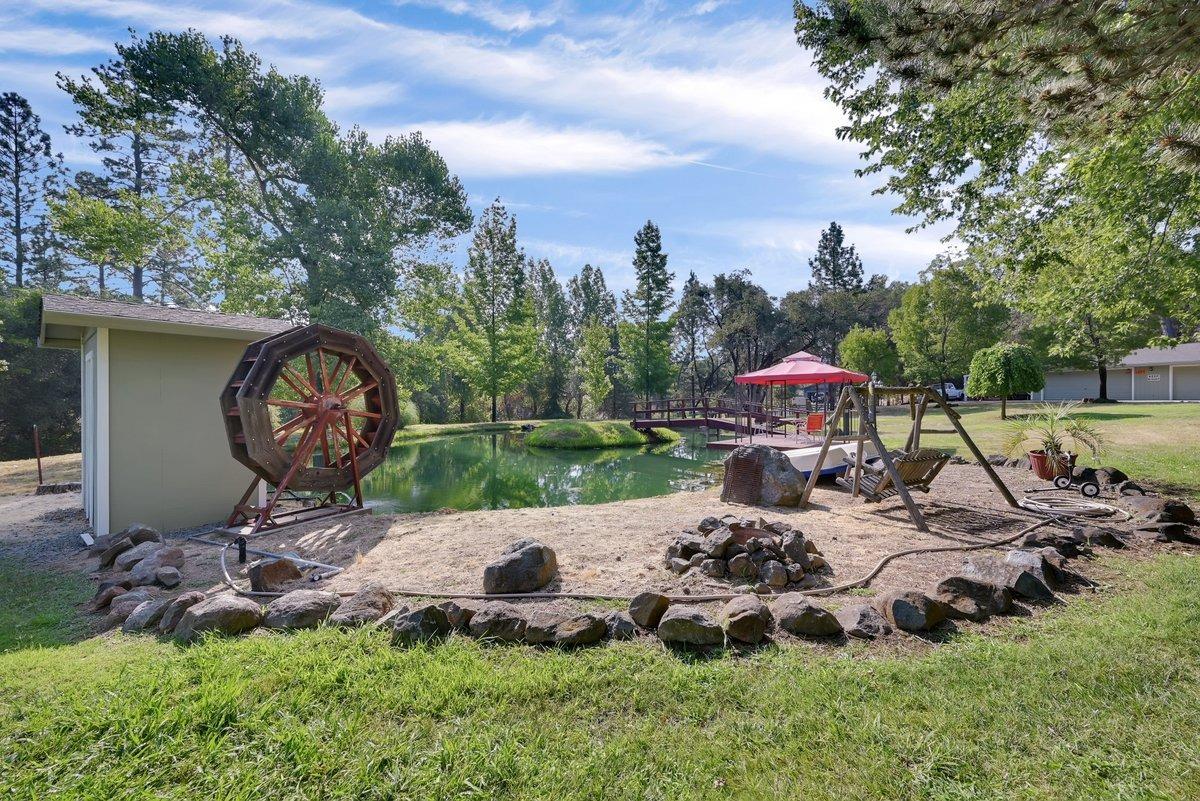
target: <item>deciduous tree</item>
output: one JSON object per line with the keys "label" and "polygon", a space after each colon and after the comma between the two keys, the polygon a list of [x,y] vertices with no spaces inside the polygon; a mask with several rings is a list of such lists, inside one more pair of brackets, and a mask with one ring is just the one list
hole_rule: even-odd
{"label": "deciduous tree", "polygon": [[966,393],[975,397],[990,397],[999,396],[1001,400],[1001,419],[1007,419],[1007,398],[1012,394],[1037,392],[1045,385],[1043,368],[1036,354],[1026,345],[1002,342],[976,352],[971,360]]}
{"label": "deciduous tree", "polygon": [[885,383],[893,383],[899,377],[901,370],[899,355],[886,330],[879,328],[865,328],[855,325],[838,345],[839,362],[842,367],[869,375],[873,375]]}

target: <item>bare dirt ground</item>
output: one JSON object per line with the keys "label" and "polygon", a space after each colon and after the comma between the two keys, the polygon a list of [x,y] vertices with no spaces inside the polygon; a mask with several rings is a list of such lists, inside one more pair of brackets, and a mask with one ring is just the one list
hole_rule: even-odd
{"label": "bare dirt ground", "polygon": [[[509,543],[523,536],[534,536],[556,550],[560,577],[545,589],[630,596],[649,588],[671,594],[728,593],[731,584],[692,572],[678,577],[663,567],[664,551],[676,533],[708,516],[732,515],[787,521],[817,543],[834,573],[822,579],[828,586],[865,575],[884,554],[906,548],[976,543],[1008,536],[1039,518],[1007,506],[978,465],[948,465],[929,495],[916,495],[932,530],[928,534],[914,530],[899,499],[868,505],[833,484],[818,485],[810,509],[755,507],[721,503],[718,489],[589,506],[378,516],[361,515],[298,527],[253,539],[251,547],[266,551],[290,553],[346,568],[317,586],[349,592],[369,581],[379,581],[390,588],[453,593],[480,592],[483,568]],[[0,554],[62,570],[95,571],[96,559],[85,554],[77,533],[85,527],[78,492],[61,495],[0,497]],[[891,563],[870,586],[870,591],[927,586],[961,566],[962,552],[905,556]],[[223,589],[218,548],[182,539],[186,557],[183,589]],[[1016,497],[1025,489],[1044,485],[1026,471],[998,470]],[[245,585],[244,572],[231,551],[228,562],[236,580]],[[869,593],[857,589],[840,599]]]}

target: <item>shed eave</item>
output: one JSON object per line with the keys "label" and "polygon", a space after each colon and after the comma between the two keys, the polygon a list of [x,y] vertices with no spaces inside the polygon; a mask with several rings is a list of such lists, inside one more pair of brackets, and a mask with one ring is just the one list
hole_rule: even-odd
{"label": "shed eave", "polygon": [[71,338],[70,330],[75,332],[76,340],[70,347],[79,349],[78,339],[83,330],[90,328],[103,328],[151,333],[252,341],[263,338],[267,333],[262,330],[232,326],[216,326],[140,319],[121,316],[79,314],[45,309],[43,313],[39,344],[45,347],[65,347],[57,343]]}

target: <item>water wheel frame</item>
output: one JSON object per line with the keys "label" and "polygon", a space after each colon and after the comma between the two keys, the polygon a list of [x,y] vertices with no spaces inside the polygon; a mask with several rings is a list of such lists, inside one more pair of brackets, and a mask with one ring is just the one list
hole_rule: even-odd
{"label": "water wheel frame", "polygon": [[[320,515],[363,506],[360,479],[383,462],[394,435],[398,416],[395,382],[391,371],[369,342],[359,335],[322,325],[314,324],[295,328],[249,344],[220,396],[231,455],[257,476],[230,516],[226,526],[251,523],[250,533],[287,524]],[[301,512],[276,512],[278,502],[299,492],[315,492],[320,502]],[[275,487],[266,502],[256,505],[249,502],[260,481]],[[337,503],[337,494],[354,487],[353,504]]]}

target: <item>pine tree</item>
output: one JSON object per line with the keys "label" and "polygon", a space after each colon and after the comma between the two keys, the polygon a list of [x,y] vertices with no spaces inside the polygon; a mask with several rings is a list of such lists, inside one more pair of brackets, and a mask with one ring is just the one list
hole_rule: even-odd
{"label": "pine tree", "polygon": [[844,291],[857,290],[863,288],[863,269],[861,261],[853,245],[848,246],[844,244],[844,230],[835,220],[821,233],[815,254],[808,262],[810,268],[812,286],[820,291]]}
{"label": "pine tree", "polygon": [[[570,307],[570,336],[576,354],[583,346],[583,332],[589,325],[598,324],[608,331],[609,343],[604,350],[606,357],[602,360],[609,382],[604,394],[612,397],[614,406],[620,393],[616,384],[619,371],[617,322],[619,317],[615,295],[608,289],[602,270],[586,263],[578,274],[568,281],[568,295]],[[581,359],[576,359],[569,382],[576,405],[576,415],[583,416],[584,382]]]}
{"label": "pine tree", "polygon": [[662,319],[671,307],[673,274],[667,270],[667,254],[662,251],[661,235],[657,226],[650,220],[635,234],[635,252],[633,260],[636,284],[634,290],[625,292],[623,304],[626,321],[621,330],[621,342],[628,345],[624,354],[623,371],[633,387],[642,392],[647,402],[654,394],[663,392],[670,386],[672,374],[670,351],[671,323]]}
{"label": "pine tree", "polygon": [[545,399],[544,414],[548,417],[559,417],[563,415],[561,402],[567,387],[569,366],[573,358],[573,342],[569,334],[569,323],[570,311],[567,297],[548,260],[542,259],[529,264],[530,284],[540,341],[540,348],[544,357],[545,369],[536,375],[530,386],[531,397]]}
{"label": "pine tree", "polygon": [[592,412],[599,413],[613,386],[609,370],[609,364],[611,352],[611,331],[600,322],[591,322],[583,327],[580,336],[580,346],[578,352],[580,383],[582,395],[587,398]]}
{"label": "pine tree", "polygon": [[35,234],[44,223],[44,209],[54,190],[55,183],[61,172],[61,157],[53,154],[50,135],[42,130],[39,116],[34,114],[28,101],[19,94],[7,92],[0,95],[0,261],[11,265],[12,281],[16,287],[25,286],[31,262],[40,255],[34,246]]}
{"label": "pine tree", "polygon": [[[677,347],[677,360],[681,363],[688,382],[691,398],[707,393],[711,379],[715,374],[711,358],[707,357],[707,344],[712,332],[712,303],[711,290],[698,279],[692,271],[684,285],[675,320],[675,332]],[[702,376],[700,368],[702,356],[708,367]]]}
{"label": "pine tree", "polygon": [[497,199],[481,216],[470,245],[462,298],[456,321],[454,359],[468,385],[491,399],[491,420],[498,420],[498,399],[525,383],[539,366],[540,356],[532,302],[526,287],[525,256],[517,245],[516,222]]}

